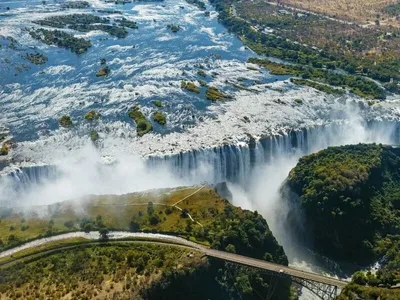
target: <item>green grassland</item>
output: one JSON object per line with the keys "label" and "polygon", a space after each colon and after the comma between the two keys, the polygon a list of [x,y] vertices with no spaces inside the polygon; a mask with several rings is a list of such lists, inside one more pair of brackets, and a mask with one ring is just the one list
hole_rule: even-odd
{"label": "green grassland", "polygon": [[[180,188],[129,194],[120,196],[92,196],[78,203],[71,201],[59,203],[46,207],[38,207],[36,212],[25,214],[15,211],[7,211],[7,216],[0,219],[0,234],[3,248],[29,240],[44,236],[79,230],[95,230],[104,225],[110,229],[129,230],[132,220],[139,223],[140,230],[185,233],[189,218],[183,215],[182,211],[171,206],[176,202],[195,192],[198,188]],[[230,204],[222,198],[211,188],[204,188],[195,194],[177,205],[182,209],[186,209],[196,221],[205,226],[211,224],[219,213],[223,212],[224,208]],[[195,229],[202,228],[196,222],[191,225]],[[153,203],[152,208],[153,212],[149,213],[149,202]],[[40,216],[37,212],[41,212],[45,216]],[[152,222],[149,221],[153,217]]]}
{"label": "green grassland", "polygon": [[[86,242],[80,239],[73,239],[62,242],[55,242],[33,249],[21,251],[0,261],[0,295],[6,299],[41,299],[51,295],[59,299],[89,299],[97,297],[104,298],[114,295],[120,299],[184,299],[190,293],[194,299],[238,299],[254,299],[259,294],[272,293],[281,299],[289,299],[291,295],[290,280],[272,281],[270,275],[254,270],[227,267],[223,262],[210,259],[205,260],[196,254],[188,255],[186,250],[159,246],[140,246],[128,241],[123,251],[118,250],[121,242]],[[220,196],[214,188],[205,186],[154,190],[123,195],[89,196],[79,202],[67,201],[48,206],[38,207],[30,213],[22,213],[16,210],[3,210],[0,216],[0,233],[3,250],[32,239],[70,231],[111,230],[122,230],[167,233],[180,236],[213,248],[232,252],[286,265],[288,261],[282,247],[277,243],[263,217],[256,212],[250,212],[234,206]],[[74,249],[64,248],[73,244]],[[56,251],[49,250],[62,247]]]}

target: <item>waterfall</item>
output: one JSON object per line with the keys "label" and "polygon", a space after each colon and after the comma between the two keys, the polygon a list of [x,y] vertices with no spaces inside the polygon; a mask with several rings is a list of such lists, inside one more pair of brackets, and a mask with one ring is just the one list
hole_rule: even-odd
{"label": "waterfall", "polygon": [[249,143],[240,143],[205,149],[193,150],[175,155],[148,157],[148,163],[149,167],[159,167],[168,168],[173,174],[197,183],[205,181],[211,183],[226,181],[247,185],[254,168],[271,162],[275,159],[293,155],[302,156],[333,146],[356,143],[371,143],[400,144],[400,124],[393,122],[372,122],[363,124],[343,124],[329,125],[292,131],[278,135],[264,137],[257,140],[250,139]]}
{"label": "waterfall", "polygon": [[[161,170],[167,170],[169,174],[185,184],[213,183],[228,181],[246,187],[252,179],[252,174],[256,168],[261,168],[285,157],[296,158],[332,146],[364,142],[369,143],[400,144],[400,123],[392,122],[375,122],[336,124],[326,125],[312,128],[295,130],[277,135],[264,137],[256,139],[250,137],[246,143],[230,144],[212,148],[198,149],[173,155],[163,156],[151,156],[145,159],[145,167],[148,171]],[[61,170],[56,166],[37,166],[21,168],[0,177],[0,194],[8,196],[3,201],[13,202],[22,191],[32,189],[44,183],[50,183],[61,177],[78,175],[73,173],[78,169],[82,173],[87,169],[72,168],[66,171]],[[106,184],[110,174],[121,177],[130,176],[120,171],[118,174],[113,174],[113,165],[103,166],[97,165],[90,175],[97,172],[104,179]],[[132,163],[122,159],[118,163],[128,169]],[[115,189],[107,189],[108,193],[116,193],[125,192],[125,190]],[[85,192],[94,193],[100,192],[96,189],[92,191],[89,189]],[[113,180],[126,180],[126,178],[113,178]]]}
{"label": "waterfall", "polygon": [[22,186],[28,184],[39,184],[46,180],[50,178],[54,178],[59,177],[60,173],[56,166],[44,165],[46,166],[35,166],[18,169],[15,169],[8,173],[8,177],[13,179],[13,180],[17,185]]}

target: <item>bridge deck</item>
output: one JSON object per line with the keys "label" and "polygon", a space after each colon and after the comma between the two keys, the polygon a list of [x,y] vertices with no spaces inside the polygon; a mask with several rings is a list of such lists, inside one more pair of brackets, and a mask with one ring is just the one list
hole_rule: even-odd
{"label": "bridge deck", "polygon": [[248,266],[279,273],[281,269],[285,274],[303,279],[310,280],[321,283],[329,285],[336,286],[339,288],[343,288],[348,282],[332,278],[317,274],[296,269],[289,267],[268,262],[235,254],[225,252],[211,249],[207,249],[203,248],[202,251],[208,256],[243,265]]}
{"label": "bridge deck", "polygon": [[[304,271],[281,265],[268,262],[261,260],[217,250],[207,248],[207,247],[194,243],[179,237],[160,234],[142,233],[113,232],[109,234],[111,240],[115,239],[114,242],[118,242],[118,238],[126,237],[142,239],[146,239],[146,243],[165,244],[172,246],[182,246],[202,252],[207,256],[246,266],[258,268],[272,272],[280,273],[281,269],[284,273],[281,275],[286,274],[301,279],[308,280],[328,285],[335,286],[342,289],[348,282],[313,273]],[[98,237],[98,232],[85,233],[81,232],[76,232],[74,233],[68,233],[29,242],[21,246],[1,252],[0,253],[0,258],[12,255],[20,251],[33,248],[44,245],[53,241],[57,241],[74,237],[85,237],[92,240],[94,235]],[[57,251],[57,249],[53,249],[45,252],[50,253]],[[0,268],[6,267],[9,263],[1,265],[0,263]],[[17,262],[23,258],[13,260]],[[32,256],[37,256],[37,254],[33,254]],[[83,246],[84,243],[78,244]]]}

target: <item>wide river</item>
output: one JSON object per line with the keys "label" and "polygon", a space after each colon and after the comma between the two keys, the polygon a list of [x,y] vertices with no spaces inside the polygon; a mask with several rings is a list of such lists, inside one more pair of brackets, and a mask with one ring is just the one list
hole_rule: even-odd
{"label": "wide river", "polygon": [[[218,22],[215,10],[206,2],[210,16],[182,0],[166,0],[162,2],[137,2],[123,5],[97,0],[87,0],[91,7],[83,9],[63,9],[63,1],[3,0],[0,4],[0,139],[11,139],[16,143],[9,155],[0,157],[0,174],[13,174],[12,178],[0,178],[0,203],[44,204],[79,197],[86,194],[125,193],[147,189],[199,183],[203,181],[228,180],[234,177],[237,184],[230,184],[234,204],[261,212],[266,218],[279,242],[283,244],[292,264],[307,268],[317,265],[308,255],[302,255],[281,226],[286,213],[280,202],[279,187],[300,156],[333,145],[362,142],[398,143],[400,139],[398,122],[400,118],[399,100],[392,98],[380,103],[370,102],[348,94],[339,98],[308,88],[294,85],[284,76],[273,76],[268,71],[246,63],[247,58],[257,56]],[[101,31],[82,33],[66,30],[91,41],[92,46],[87,53],[77,55],[68,50],[46,45],[29,36],[29,29],[42,27],[32,22],[48,17],[73,13],[89,13],[114,20],[122,17],[137,22],[139,29],[129,29],[128,37],[119,39]],[[223,102],[211,102],[205,98],[206,87],[200,87],[200,95],[181,89],[182,80],[191,81],[200,86],[199,79],[233,97]],[[153,124],[153,132],[139,138],[134,124],[128,116],[129,108],[138,103],[142,111]],[[151,155],[161,157],[175,154],[182,155],[168,162],[168,168],[150,168],[141,158]],[[42,65],[34,65],[25,58],[25,54],[38,52],[47,55],[48,61]],[[167,116],[167,125],[161,126],[151,120],[152,114],[159,109]],[[53,169],[41,168],[26,172],[24,166],[57,165],[63,175],[55,177]],[[91,124],[85,121],[85,113],[96,109],[101,115],[100,121]],[[62,115],[71,115],[73,124],[70,129],[61,128],[57,122]],[[103,57],[112,72],[106,77],[96,77]],[[274,136],[270,141],[249,146],[253,141],[266,136]],[[98,131],[99,139],[94,145],[89,136],[92,130]],[[167,25],[180,25],[180,30],[173,34]],[[163,108],[156,108],[153,100],[162,100]],[[295,139],[286,133],[299,128]],[[18,184],[30,183],[29,188],[20,190]],[[199,75],[199,71],[205,72],[205,77]],[[105,164],[113,168],[104,168]]]}

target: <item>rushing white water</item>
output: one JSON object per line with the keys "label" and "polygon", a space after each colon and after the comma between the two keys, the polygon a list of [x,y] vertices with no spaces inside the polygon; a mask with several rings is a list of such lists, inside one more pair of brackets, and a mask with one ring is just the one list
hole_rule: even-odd
{"label": "rushing white water", "polygon": [[[48,204],[68,199],[77,199],[88,194],[119,194],[149,189],[201,183],[227,181],[233,194],[233,203],[248,209],[257,210],[267,219],[273,233],[284,247],[291,264],[321,272],[329,272],[331,268],[322,268],[312,255],[298,248],[289,232],[282,226],[286,211],[279,194],[280,186],[300,156],[331,146],[363,142],[400,144],[399,128],[400,114],[399,99],[391,99],[374,105],[347,93],[344,97],[327,95],[310,88],[293,85],[284,77],[271,76],[266,70],[249,68],[246,59],[255,55],[246,49],[216,21],[217,14],[213,10],[209,19],[203,13],[182,1],[166,1],[164,5],[152,3],[117,6],[98,0],[89,0],[92,6],[89,10],[101,8],[120,9],[127,18],[137,21],[140,29],[123,40],[114,39],[100,32],[78,34],[92,40],[94,49],[80,58],[65,50],[56,49],[34,41],[24,28],[32,26],[31,20],[61,13],[56,3],[44,8],[40,2],[21,5],[22,1],[10,1],[11,11],[5,12],[0,20],[0,35],[16,37],[24,49],[33,47],[49,56],[49,62],[43,66],[33,66],[30,70],[10,78],[10,71],[0,67],[1,105],[0,127],[5,124],[12,130],[0,129],[0,136],[14,137],[18,143],[6,158],[8,166],[0,172],[0,207]],[[148,120],[156,109],[152,103],[155,98],[163,101],[168,124],[164,128],[155,124],[155,131],[138,139],[133,123],[127,117],[127,109],[138,102]],[[202,64],[207,75],[206,82],[232,95],[234,99],[221,103],[212,103],[204,98],[204,89],[199,96],[180,89],[180,80],[198,80],[198,64]],[[112,72],[108,78],[96,79],[94,75],[98,68],[99,57],[106,57]],[[103,117],[96,125],[84,123],[84,114],[92,109],[99,110]],[[64,114],[71,114],[74,121],[73,129],[57,128],[57,119]],[[179,35],[172,35],[166,28],[166,24],[179,22],[182,27]],[[90,141],[89,132],[94,129],[99,132],[100,140],[95,145]],[[232,88],[232,83],[246,86],[247,90]],[[104,13],[111,18],[117,17],[112,13]],[[217,53],[222,59],[215,59]],[[0,2],[1,9],[5,2]]]}
{"label": "rushing white water", "polygon": [[[351,120],[343,124],[334,124],[296,131],[235,144],[229,144],[219,147],[188,151],[168,156],[152,156],[144,160],[137,156],[127,155],[122,151],[114,157],[101,156],[95,147],[90,144],[69,156],[64,157],[52,166],[38,166],[19,168],[9,168],[4,171],[7,175],[2,177],[0,184],[3,191],[0,195],[1,203],[11,202],[15,204],[45,204],[72,198],[78,198],[86,194],[96,194],[113,193],[118,194],[147,189],[188,184],[197,184],[205,181],[211,183],[226,181],[236,183],[248,193],[259,188],[253,184],[258,183],[265,173],[273,172],[262,180],[269,181],[268,185],[277,189],[301,155],[312,153],[330,146],[365,142],[372,142],[388,144],[398,144],[400,140],[400,125],[396,122],[365,122]],[[255,208],[261,211],[270,201],[252,200],[260,206]],[[260,181],[260,186],[265,187]]]}
{"label": "rushing white water", "polygon": [[[177,155],[158,157],[148,157],[146,161],[138,157],[134,159],[130,156],[119,156],[119,160],[110,160],[101,156],[93,146],[80,153],[79,160],[76,154],[72,160],[65,159],[64,163],[55,166],[27,167],[8,175],[1,183],[8,188],[2,198],[3,204],[10,199],[10,195],[14,194],[13,205],[39,204],[50,203],[72,198],[78,198],[87,194],[96,194],[123,193],[159,187],[166,187],[207,182],[229,181],[228,185],[233,195],[233,204],[249,209],[259,211],[267,220],[274,235],[283,246],[292,266],[311,271],[333,275],[338,274],[343,270],[333,262],[316,256],[306,249],[300,248],[295,239],[284,227],[284,223],[288,209],[281,200],[279,190],[290,170],[302,155],[314,152],[329,146],[363,142],[372,142],[388,144],[398,144],[400,140],[400,124],[396,122],[374,122],[366,123],[361,120],[355,121],[354,119],[344,124],[328,125],[255,140],[208,149],[188,151]],[[315,299],[309,292],[305,291],[301,299]]]}

